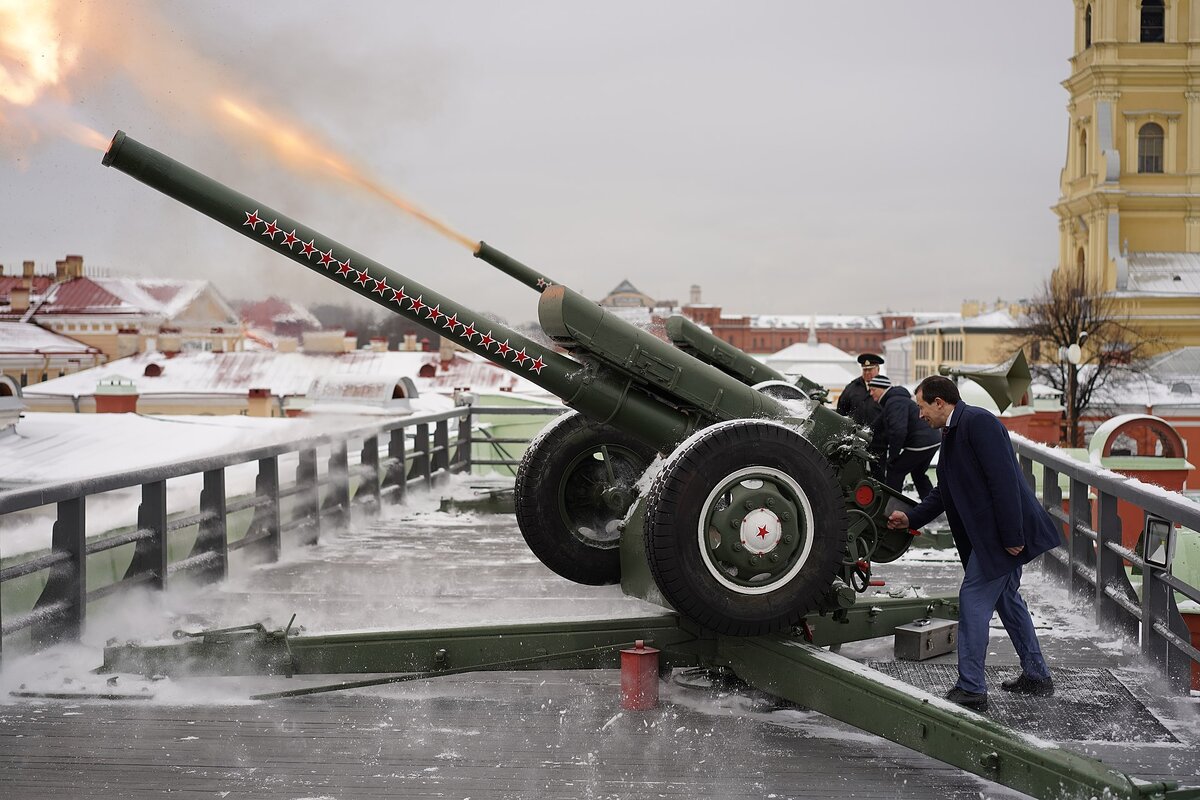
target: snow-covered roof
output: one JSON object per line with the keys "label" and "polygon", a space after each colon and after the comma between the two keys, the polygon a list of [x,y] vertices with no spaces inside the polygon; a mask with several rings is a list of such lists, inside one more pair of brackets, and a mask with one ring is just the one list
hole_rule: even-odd
{"label": "snow-covered roof", "polygon": [[882,329],[882,321],[879,315],[760,315],[750,315],[750,326],[754,328],[774,328],[779,329],[796,328],[807,329],[815,321],[817,329]]}
{"label": "snow-covered roof", "polygon": [[230,451],[297,440],[334,429],[363,428],[362,418],[343,417],[338,419],[270,418],[235,416],[146,416],[134,414],[75,414],[44,412],[25,412],[14,435],[0,436],[0,488],[52,481],[69,480],[225,453]]}
{"label": "snow-covered roof", "polygon": [[955,331],[960,330],[981,332],[1014,330],[1021,327],[1022,322],[1016,318],[1006,309],[999,309],[968,317],[957,316],[910,327],[910,333],[921,333],[937,331]]}
{"label": "snow-covered roof", "polygon": [[1200,346],[1192,346],[1178,349],[1153,357],[1146,366],[1146,372],[1158,379],[1167,382],[1183,380],[1197,384],[1197,393],[1200,394]]}
{"label": "snow-covered roof", "polygon": [[610,292],[610,294],[625,293],[630,293],[643,294],[637,288],[632,285],[628,279],[624,280]]}
{"label": "snow-covered roof", "polygon": [[[187,352],[168,358],[159,353],[143,353],[110,362],[99,368],[86,370],[37,384],[26,391],[27,398],[92,395],[100,378],[114,375],[133,379],[141,396],[165,395],[243,395],[250,389],[267,389],[275,396],[304,395],[314,379],[334,375],[411,377],[420,389],[434,391],[443,383],[480,390],[507,387],[512,391],[541,391],[536,385],[473,354],[457,353],[449,372],[442,372],[437,352],[363,351],[339,354],[263,351],[213,353],[207,352]],[[439,370],[433,384],[418,376],[421,368],[429,363]],[[161,367],[161,374],[150,378],[145,371],[152,364]]]}
{"label": "snow-covered roof", "polygon": [[1200,253],[1178,252],[1131,252],[1126,255],[1128,278],[1124,292],[1129,293],[1165,295],[1200,295]]}
{"label": "snow-covered roof", "polygon": [[813,342],[804,341],[795,343],[764,358],[765,362],[772,365],[779,363],[833,363],[847,365],[853,373],[852,377],[856,377],[860,372],[860,368],[854,356],[829,343]]}
{"label": "snow-covered roof", "polygon": [[98,352],[97,350],[83,343],[47,330],[33,323],[9,322],[0,322],[0,354],[24,353],[85,354]]}

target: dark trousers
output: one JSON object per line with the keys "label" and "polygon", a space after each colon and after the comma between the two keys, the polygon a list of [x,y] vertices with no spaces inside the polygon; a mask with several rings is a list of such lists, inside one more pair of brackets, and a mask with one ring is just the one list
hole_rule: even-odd
{"label": "dark trousers", "polygon": [[899,457],[887,463],[884,482],[888,486],[898,492],[902,491],[905,475],[911,474],[914,486],[920,499],[924,499],[932,490],[933,485],[927,475],[927,471],[938,448],[934,447],[924,450],[916,451],[906,450],[902,451]]}
{"label": "dark trousers", "polygon": [[1020,660],[1023,673],[1036,680],[1043,680],[1050,677],[1050,672],[1040,650],[1040,644],[1027,607],[1019,592],[1022,570],[1020,566],[996,579],[986,580],[975,566],[976,560],[972,557],[967,565],[960,591],[960,605],[958,639],[958,663],[959,677],[955,685],[969,692],[986,693],[985,663],[989,639],[989,626],[993,612],[997,612]]}

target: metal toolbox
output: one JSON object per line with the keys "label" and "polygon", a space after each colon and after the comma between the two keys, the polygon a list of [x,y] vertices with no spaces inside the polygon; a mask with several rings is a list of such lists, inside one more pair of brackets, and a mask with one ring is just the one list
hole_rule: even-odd
{"label": "metal toolbox", "polygon": [[894,654],[897,659],[918,661],[953,652],[956,650],[958,621],[929,618],[898,626],[895,630]]}

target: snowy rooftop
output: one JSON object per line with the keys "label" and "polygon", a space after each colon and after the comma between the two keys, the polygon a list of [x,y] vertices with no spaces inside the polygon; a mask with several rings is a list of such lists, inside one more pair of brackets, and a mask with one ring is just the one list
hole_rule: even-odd
{"label": "snowy rooftop", "polygon": [[1127,254],[1128,280],[1125,292],[1143,294],[1170,295],[1200,295],[1200,253],[1176,252],[1132,252]]}
{"label": "snowy rooftop", "polygon": [[32,323],[10,322],[0,322],[0,353],[43,353],[68,354],[75,353],[84,354],[99,352],[81,342],[52,332]]}
{"label": "snowy rooftop", "polygon": [[26,412],[13,432],[0,436],[0,489],[19,485],[70,480],[176,462],[260,446],[289,442],[331,431],[365,427],[367,420],[348,416],[336,418],[268,418],[233,416],[146,416],[134,414],[75,414]]}
{"label": "snowy rooftop", "polygon": [[976,331],[1001,330],[1014,330],[1022,324],[1008,310],[1000,309],[969,317],[954,316],[914,326],[910,331],[915,333],[930,332],[941,330],[972,330]]}
{"label": "snowy rooftop", "polygon": [[[269,389],[274,396],[304,395],[314,379],[334,375],[411,377],[420,390],[436,391],[444,382],[452,387],[467,387],[480,391],[507,387],[508,391],[541,392],[537,386],[472,354],[456,354],[450,372],[441,371],[437,353],[416,351],[358,351],[340,354],[283,353],[271,351],[242,351],[221,353],[182,353],[172,358],[156,353],[143,353],[32,386],[26,392],[28,399],[43,396],[73,397],[92,395],[100,378],[117,376],[134,380],[141,395],[243,395],[250,389]],[[439,370],[433,383],[418,375],[424,365],[432,365]],[[161,366],[161,374],[150,378],[145,371],[151,365]]]}

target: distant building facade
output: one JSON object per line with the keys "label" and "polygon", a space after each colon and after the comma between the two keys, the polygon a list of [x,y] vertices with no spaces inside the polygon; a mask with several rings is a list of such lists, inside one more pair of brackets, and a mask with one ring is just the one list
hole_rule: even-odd
{"label": "distant building facade", "polygon": [[1200,0],[1076,0],[1075,35],[1070,77],[1063,83],[1069,93],[1069,133],[1065,168],[1061,172],[1061,196],[1054,210],[1059,219],[1060,241],[1058,268],[1091,279],[1118,300],[1131,325],[1149,335],[1160,337],[1166,347],[1200,344],[1200,118],[1200,80],[1196,72],[1194,50],[1200,43]]}
{"label": "distant building facade", "polygon": [[0,274],[0,321],[33,323],[49,331],[74,339],[102,352],[110,360],[141,352],[190,350],[224,352],[242,349],[241,323],[238,315],[209,282],[201,280],[85,276],[82,256],[71,255],[56,263],[54,276],[36,274],[34,262],[25,261],[19,275]]}

